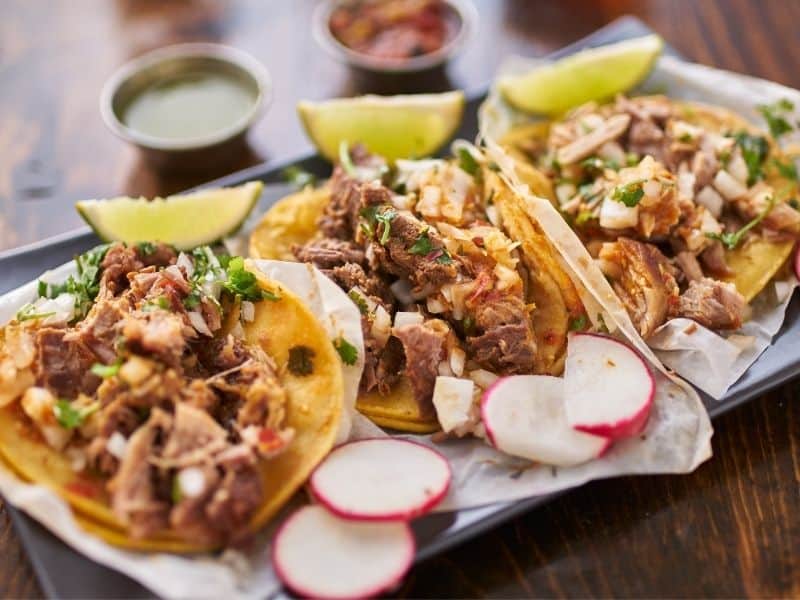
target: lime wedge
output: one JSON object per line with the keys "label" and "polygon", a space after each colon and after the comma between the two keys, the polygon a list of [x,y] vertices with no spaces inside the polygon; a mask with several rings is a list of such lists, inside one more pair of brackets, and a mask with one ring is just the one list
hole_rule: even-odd
{"label": "lime wedge", "polygon": [[360,97],[335,99],[319,102],[301,101],[298,105],[298,112],[308,135],[321,154],[332,161],[336,160],[341,142],[362,143],[372,152],[391,160],[402,158],[418,158],[432,154],[453,136],[461,120],[465,102],[464,93],[459,91],[437,94],[382,96],[369,95]]}
{"label": "lime wedge", "polygon": [[663,48],[663,39],[657,35],[653,34],[646,36],[582,51],[560,60],[537,67],[527,73],[501,78],[498,84],[501,94],[514,107],[527,112],[551,115],[557,115],[591,100],[601,100],[629,90],[645,78]]}
{"label": "lime wedge", "polygon": [[88,200],[77,202],[76,207],[79,213],[100,238],[106,241],[122,241],[128,243],[147,241],[160,241],[172,244],[180,250],[190,249],[197,246],[214,242],[234,232],[239,228],[253,208],[260,196],[263,184],[257,180],[236,187],[207,189],[187,194],[153,199],[122,197],[105,200]]}

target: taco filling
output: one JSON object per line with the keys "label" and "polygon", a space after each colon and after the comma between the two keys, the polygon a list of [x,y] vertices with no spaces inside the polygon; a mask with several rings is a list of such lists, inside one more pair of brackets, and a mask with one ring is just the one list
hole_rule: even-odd
{"label": "taco filling", "polygon": [[[244,269],[242,259],[216,255],[206,246],[181,255],[163,244],[141,244],[133,248],[117,243],[96,248],[77,258],[78,273],[62,284],[39,283],[39,300],[22,308],[15,319],[3,329],[0,347],[0,397],[5,419],[15,418],[27,437],[36,439],[68,459],[86,495],[105,502],[134,539],[149,538],[168,530],[193,543],[224,544],[239,540],[265,499],[265,486],[257,465],[283,452],[292,442],[294,430],[285,424],[286,391],[280,382],[274,360],[259,347],[245,343],[242,324],[232,312],[252,313],[256,303],[277,301],[280,297],[257,286],[256,277]],[[12,467],[17,464],[13,447],[3,442],[2,452]],[[102,482],[95,490],[89,483]]]}
{"label": "taco filling", "polygon": [[662,96],[631,98],[621,97],[604,106],[593,102],[580,107],[546,128],[513,131],[502,141],[517,158],[523,158],[547,176],[549,186],[540,186],[533,193],[550,197],[580,237],[611,283],[642,336],[646,338],[667,320],[683,316],[713,330],[736,330],[748,317],[748,303],[776,273],[800,236],[800,213],[796,208],[796,177],[786,177],[792,162],[783,160],[774,140],[724,109],[674,101]]}
{"label": "taco filling", "polygon": [[[559,313],[537,327],[533,316],[537,307],[530,293],[533,283],[519,245],[500,226],[503,196],[507,194],[496,174],[464,147],[458,160],[398,160],[393,170],[382,159],[358,147],[345,151],[326,188],[330,192],[316,222],[318,233],[305,242],[291,245],[293,259],[313,264],[345,290],[361,312],[366,355],[360,394],[385,396],[400,383],[409,388],[421,419],[436,419],[432,400],[437,377],[446,376],[473,380],[476,393],[500,374],[554,373],[563,368],[563,354],[569,320],[584,313],[571,282],[565,275]],[[272,249],[267,252],[271,258],[285,258]],[[561,266],[555,261],[550,267],[561,275]],[[259,242],[257,230],[250,248]]]}

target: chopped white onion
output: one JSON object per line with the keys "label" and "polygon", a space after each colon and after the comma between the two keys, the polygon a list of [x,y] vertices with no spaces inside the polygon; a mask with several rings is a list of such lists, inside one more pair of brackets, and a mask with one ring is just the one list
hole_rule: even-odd
{"label": "chopped white onion", "polygon": [[656,180],[649,180],[643,184],[643,190],[646,197],[653,198],[659,198],[661,194],[661,184]]}
{"label": "chopped white onion", "polygon": [[717,191],[727,200],[732,200],[741,197],[747,193],[747,187],[725,170],[719,170],[713,180],[713,184]]}
{"label": "chopped white onion", "polygon": [[562,207],[565,204],[575,196],[577,192],[577,188],[573,183],[569,182],[565,182],[560,184],[556,186],[555,191],[559,203]]}
{"label": "chopped white onion", "polygon": [[106,449],[111,455],[120,460],[124,458],[127,449],[128,441],[119,431],[115,431],[108,440],[106,444]]}
{"label": "chopped white onion", "polygon": [[209,337],[213,335],[205,321],[202,316],[198,311],[189,311],[187,315],[192,326],[200,333]]}
{"label": "chopped white onion", "polygon": [[459,377],[463,375],[466,358],[466,354],[463,349],[456,347],[451,350],[449,360],[450,364],[450,368],[455,375]]}
{"label": "chopped white onion", "polygon": [[638,205],[629,207],[621,202],[614,200],[609,197],[605,197],[601,205],[599,217],[599,222],[601,227],[612,229],[623,229],[629,227],[635,227],[638,222]]}
{"label": "chopped white onion", "polygon": [[445,312],[446,308],[443,301],[440,299],[432,296],[427,298],[427,308],[430,313],[435,314],[440,314]]}
{"label": "chopped white onion", "polygon": [[690,200],[694,200],[694,188],[696,181],[696,176],[691,172],[687,170],[684,170],[679,172],[677,179],[677,184],[679,192],[681,195]]}
{"label": "chopped white onion", "polygon": [[411,294],[411,285],[407,279],[399,279],[389,286],[389,288],[396,299],[398,299],[401,304],[411,304],[415,301]]}
{"label": "chopped white onion", "polygon": [[481,389],[487,389],[498,379],[498,375],[495,374],[483,369],[476,369],[478,370],[473,370],[468,373],[468,377]]}
{"label": "chopped white onion", "polygon": [[65,457],[69,460],[71,469],[75,472],[81,472],[86,468],[87,462],[87,457],[85,451],[79,448],[73,447],[65,449]]}
{"label": "chopped white onion", "polygon": [[485,208],[485,210],[487,217],[492,224],[497,227],[501,227],[501,221],[499,211],[495,205],[490,205]]}
{"label": "chopped white onion", "polygon": [[381,305],[377,305],[374,315],[371,328],[371,332],[373,336],[380,345],[384,345],[390,336],[392,323],[391,316]]}
{"label": "chopped white onion", "polygon": [[618,142],[614,141],[604,143],[597,152],[599,156],[606,161],[612,161],[623,167],[626,163],[626,155],[624,150]]}
{"label": "chopped white onion", "polygon": [[732,155],[727,167],[727,171],[742,184],[746,185],[749,175],[748,167],[742,156],[741,152],[737,150]]}
{"label": "chopped white onion", "polygon": [[179,488],[183,497],[191,498],[195,498],[203,494],[206,488],[206,479],[205,475],[201,469],[197,467],[188,467],[180,471],[177,476]]}
{"label": "chopped white onion", "polygon": [[241,306],[241,316],[244,321],[248,322],[252,322],[255,318],[255,306],[253,302],[249,301],[242,301]]}
{"label": "chopped white onion", "polygon": [[698,204],[704,206],[714,218],[719,218],[723,210],[724,200],[714,188],[710,186],[705,186],[696,195],[695,199]]}
{"label": "chopped white onion", "polygon": [[181,252],[178,257],[176,261],[176,265],[183,268],[185,270],[187,277],[191,278],[194,273],[194,265],[192,261],[186,253]]}
{"label": "chopped white onion", "polygon": [[422,324],[424,321],[424,317],[420,312],[400,311],[395,314],[394,324],[394,328],[399,328],[407,325]]}
{"label": "chopped white onion", "polygon": [[474,384],[472,380],[445,376],[438,376],[436,380],[432,400],[437,413],[438,420],[444,431],[449,432],[470,422],[471,411],[473,402]]}

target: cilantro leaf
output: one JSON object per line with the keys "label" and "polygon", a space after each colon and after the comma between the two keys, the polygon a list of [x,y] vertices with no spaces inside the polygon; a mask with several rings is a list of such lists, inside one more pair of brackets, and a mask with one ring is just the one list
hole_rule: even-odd
{"label": "cilantro leaf", "polygon": [[101,264],[111,244],[103,244],[75,257],[77,269],[77,276],[71,276],[61,284],[50,284],[40,281],[38,285],[38,296],[53,299],[63,293],[69,293],[75,297],[75,316],[73,320],[77,321],[83,318],[91,307],[94,300],[99,292],[99,285],[101,270]]}
{"label": "cilantro leaf", "polygon": [[580,314],[579,316],[574,318],[569,321],[569,325],[568,327],[569,331],[582,331],[586,329],[587,325],[587,319],[585,314]]}
{"label": "cilantro leaf", "polygon": [[779,172],[782,177],[792,180],[796,181],[800,181],[800,177],[798,175],[796,164],[790,159],[785,163],[783,163],[777,159],[773,159],[773,163]]}
{"label": "cilantro leaf", "polygon": [[789,132],[793,129],[786,118],[787,114],[794,110],[794,106],[792,102],[787,99],[782,99],[771,105],[760,105],[756,108],[762,115],[766,121],[771,134],[773,137],[777,138]]}
{"label": "cilantro leaf", "polygon": [[156,251],[156,246],[153,242],[146,241],[142,242],[136,243],[136,247],[140,255],[144,256],[148,256],[152,254]]}
{"label": "cilantro leaf", "polygon": [[716,233],[706,232],[706,237],[720,241],[727,249],[732,250],[736,248],[745,236],[745,234],[761,222],[773,208],[775,204],[775,198],[771,196],[765,208],[753,219],[736,232],[730,232]]}
{"label": "cilantro leaf", "polygon": [[458,157],[459,161],[458,166],[464,171],[473,176],[475,176],[479,171],[480,165],[470,151],[466,148],[460,148],[458,151]]}
{"label": "cilantro leaf", "polygon": [[340,336],[333,343],[343,362],[348,365],[355,365],[358,357],[358,352],[356,347]]}
{"label": "cilantro leaf", "polygon": [[290,348],[287,366],[290,372],[296,375],[303,376],[313,373],[313,360],[315,353],[312,349],[305,346],[300,345]]}
{"label": "cilantro leaf", "polygon": [[767,141],[764,137],[751,135],[746,132],[742,131],[733,135],[737,145],[740,147],[743,157],[748,169],[748,178],[747,185],[750,186],[757,180],[763,178],[763,164],[767,156],[769,149]]}
{"label": "cilantro leaf", "polygon": [[296,165],[293,165],[286,168],[282,171],[282,175],[287,182],[298,189],[302,189],[308,186],[313,186],[316,182],[316,176]]}
{"label": "cilantro leaf", "polygon": [[418,236],[414,244],[408,249],[409,253],[417,255],[428,255],[434,250],[427,228]]}
{"label": "cilantro leaf", "polygon": [[348,292],[348,296],[354,303],[358,308],[361,314],[366,316],[369,312],[369,308],[366,301],[362,295],[354,289]]}
{"label": "cilantro leaf", "polygon": [[55,417],[61,427],[71,430],[81,426],[89,416],[99,409],[99,403],[96,402],[88,406],[76,408],[70,401],[63,399],[58,399],[53,407],[53,412]]}
{"label": "cilantro leaf", "polygon": [[101,378],[106,379],[112,377],[118,373],[122,364],[122,359],[118,358],[114,363],[107,365],[97,362],[92,365],[91,372]]}
{"label": "cilantro leaf", "polygon": [[574,221],[576,226],[581,226],[594,219],[595,217],[592,211],[588,210],[580,210],[576,217]]}
{"label": "cilantro leaf", "polygon": [[246,270],[244,264],[244,259],[240,257],[232,257],[227,266],[227,280],[223,284],[223,288],[232,294],[244,300],[254,302],[266,299],[272,301],[276,301],[281,298],[272,292],[261,289],[258,283],[257,277],[252,273]]}
{"label": "cilantro leaf", "polygon": [[622,203],[628,207],[632,207],[637,206],[644,195],[644,192],[641,179],[624,185],[618,186],[612,192],[611,198]]}
{"label": "cilantro leaf", "polygon": [[385,245],[389,238],[391,230],[391,222],[397,215],[396,211],[390,208],[382,212],[376,212],[375,217],[376,223],[383,223],[383,230],[379,241],[381,245]]}
{"label": "cilantro leaf", "polygon": [[55,312],[36,313],[33,304],[28,303],[21,307],[17,312],[15,316],[16,320],[21,323],[25,321],[46,318],[55,315]]}

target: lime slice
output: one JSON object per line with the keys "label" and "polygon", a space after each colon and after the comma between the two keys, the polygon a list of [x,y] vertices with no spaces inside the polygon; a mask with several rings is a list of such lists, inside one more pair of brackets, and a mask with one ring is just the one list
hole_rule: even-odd
{"label": "lime slice", "polygon": [[188,194],[153,199],[121,197],[105,200],[88,200],[77,202],[76,207],[79,213],[100,238],[106,241],[122,241],[128,243],[147,241],[160,241],[172,244],[180,250],[190,249],[197,246],[214,242],[234,232],[239,228],[253,208],[260,196],[263,184],[257,180],[236,187],[207,189]]}
{"label": "lime slice", "polygon": [[560,60],[543,65],[523,74],[501,78],[498,85],[503,97],[511,104],[522,111],[551,115],[556,115],[591,100],[601,100],[629,90],[644,79],[664,47],[662,38],[655,34],[583,51]]}
{"label": "lime slice", "polygon": [[301,101],[298,105],[298,112],[308,135],[321,154],[332,161],[336,160],[341,142],[362,143],[372,152],[391,160],[402,158],[418,158],[432,154],[453,136],[461,120],[465,102],[464,93],[459,91],[437,94],[382,96],[369,95],[360,97],[335,99],[321,102]]}

